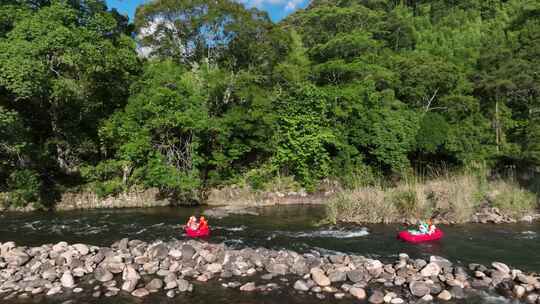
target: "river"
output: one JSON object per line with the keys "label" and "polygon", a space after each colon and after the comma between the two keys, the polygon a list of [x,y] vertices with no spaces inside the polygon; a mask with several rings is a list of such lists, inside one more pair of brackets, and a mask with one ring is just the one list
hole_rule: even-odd
{"label": "river", "polygon": [[[431,255],[440,255],[458,263],[478,263],[489,264],[494,261],[500,261],[523,270],[540,272],[540,224],[483,225],[473,224],[441,227],[447,235],[440,242],[412,245],[396,240],[395,236],[401,227],[397,225],[381,225],[332,227],[319,225],[325,215],[322,206],[280,206],[258,209],[259,215],[235,215],[220,219],[209,219],[214,232],[209,242],[224,242],[232,247],[261,246],[276,249],[286,248],[301,252],[318,251],[325,253],[340,252],[368,256],[392,262],[401,251],[407,253],[412,257],[427,257]],[[78,242],[106,246],[124,237],[148,241],[178,239],[184,238],[180,227],[190,214],[201,215],[202,208],[165,208],[78,211],[53,213],[13,213],[0,215],[0,241],[16,241],[18,245],[32,246],[63,241],[70,243]],[[227,303],[233,301],[237,303],[288,303],[312,303],[315,299],[310,296],[293,295],[289,290],[268,295],[256,294],[246,295],[234,290],[222,289],[219,284],[205,284],[197,287],[194,294],[171,300],[157,296],[148,298],[144,303]],[[107,301],[103,299],[97,300],[85,296],[83,303],[135,303],[132,297],[116,297]],[[491,296],[475,300],[468,299],[467,303],[495,303],[503,300]],[[58,299],[35,298],[28,303],[57,303]],[[340,303],[350,303],[343,299]]]}

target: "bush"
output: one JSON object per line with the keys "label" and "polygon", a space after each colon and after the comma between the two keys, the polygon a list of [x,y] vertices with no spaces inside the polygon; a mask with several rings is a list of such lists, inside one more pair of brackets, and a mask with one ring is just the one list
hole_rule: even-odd
{"label": "bush", "polygon": [[17,207],[24,207],[31,203],[35,204],[39,204],[40,198],[40,191],[42,186],[41,181],[37,173],[31,170],[18,170],[11,173],[8,179],[7,183],[9,191],[8,198],[8,203],[9,203]]}

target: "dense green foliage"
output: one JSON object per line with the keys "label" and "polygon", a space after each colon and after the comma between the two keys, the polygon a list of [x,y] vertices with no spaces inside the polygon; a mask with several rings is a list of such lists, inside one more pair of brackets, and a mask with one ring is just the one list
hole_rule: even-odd
{"label": "dense green foliage", "polygon": [[402,173],[418,167],[441,166],[461,167],[477,164],[540,165],[540,4],[529,0],[405,1],[379,0],[313,0],[309,7],[274,25],[265,13],[230,0],[206,1],[161,0],[139,6],[133,26],[115,11],[109,11],[102,0],[11,0],[0,3],[0,189],[12,204],[46,204],[54,201],[57,193],[73,187],[88,186],[102,196],[122,192],[134,187],[155,187],[178,202],[204,201],[210,188],[235,183],[249,176],[254,187],[277,176],[291,176],[309,190],[316,190],[320,181],[330,178],[352,187],[355,180]]}

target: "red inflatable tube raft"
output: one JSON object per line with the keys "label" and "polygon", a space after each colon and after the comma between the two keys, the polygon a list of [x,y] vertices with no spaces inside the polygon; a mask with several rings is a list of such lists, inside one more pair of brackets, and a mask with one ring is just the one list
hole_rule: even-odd
{"label": "red inflatable tube raft", "polygon": [[199,238],[208,237],[210,234],[210,229],[208,228],[203,228],[195,230],[191,229],[188,227],[186,227],[185,230],[186,234],[190,237],[195,238]]}
{"label": "red inflatable tube raft", "polygon": [[398,238],[410,243],[420,243],[429,241],[433,241],[441,239],[444,235],[444,234],[441,230],[437,228],[432,234],[417,234],[419,235],[412,234],[408,231],[403,231],[399,232],[398,237]]}

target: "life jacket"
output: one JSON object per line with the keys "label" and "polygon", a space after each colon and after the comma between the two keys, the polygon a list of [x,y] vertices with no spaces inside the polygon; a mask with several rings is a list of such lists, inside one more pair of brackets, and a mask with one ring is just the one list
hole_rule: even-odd
{"label": "life jacket", "polygon": [[208,229],[208,224],[206,220],[204,219],[200,220],[199,230],[200,229]]}

